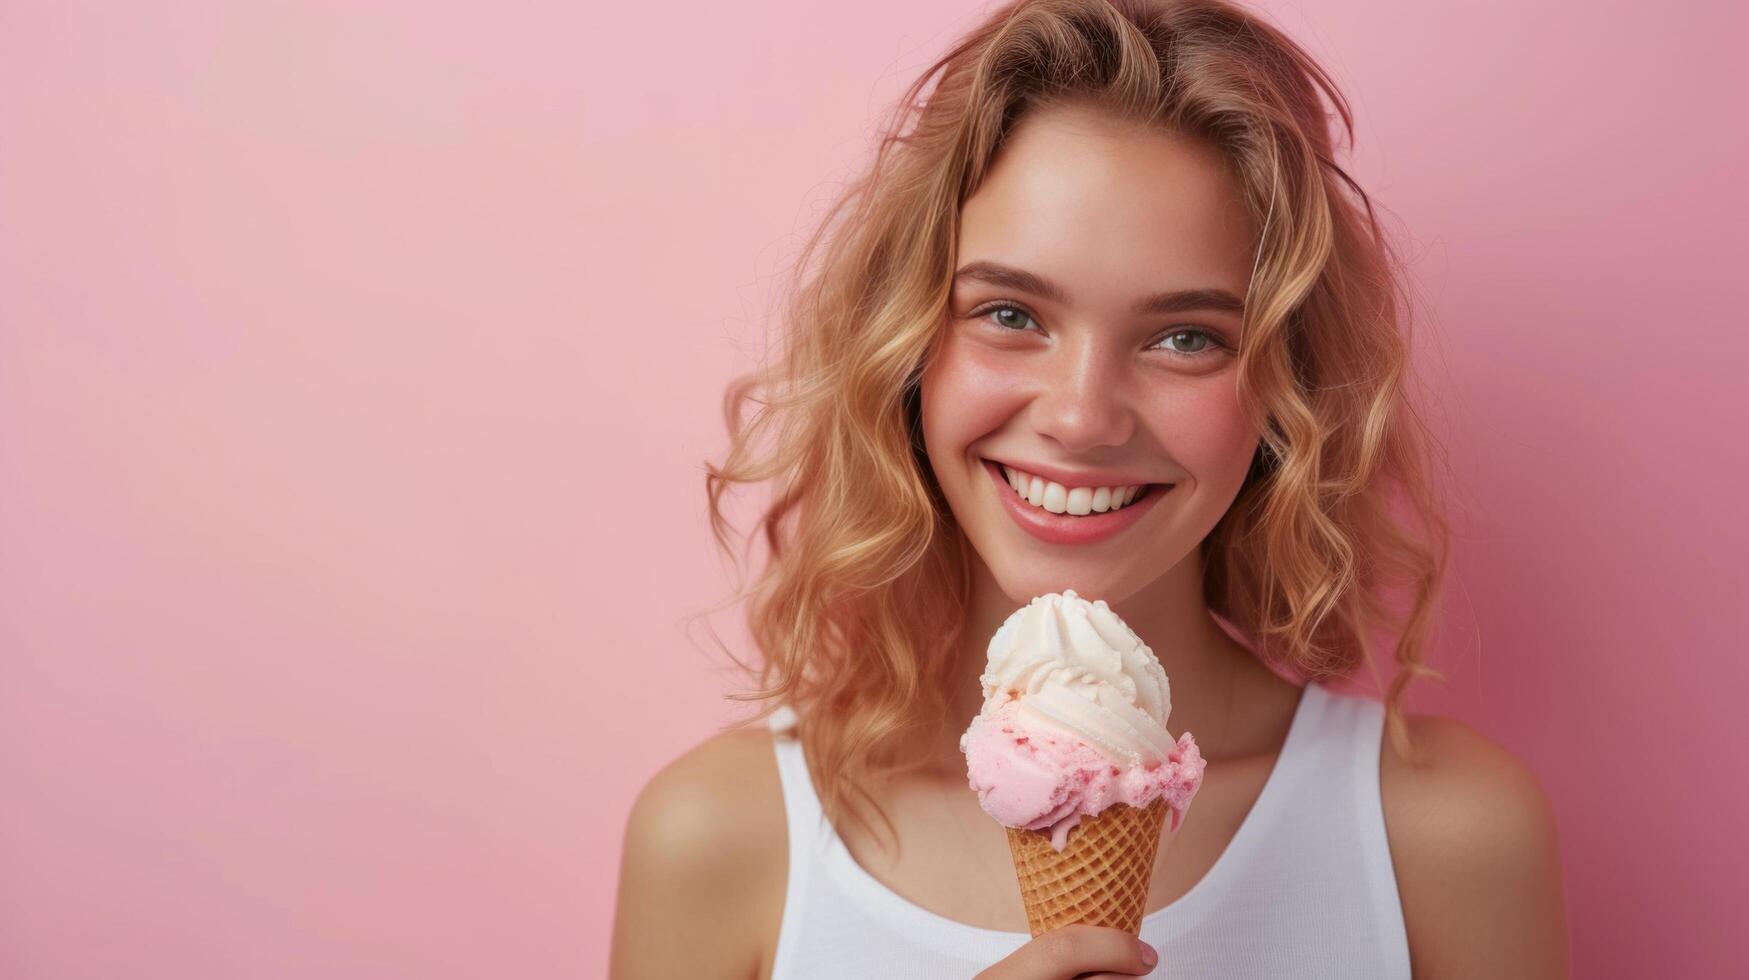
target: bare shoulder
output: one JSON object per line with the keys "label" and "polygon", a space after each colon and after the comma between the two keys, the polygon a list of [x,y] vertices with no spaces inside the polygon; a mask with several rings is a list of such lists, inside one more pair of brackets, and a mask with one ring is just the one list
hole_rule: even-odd
{"label": "bare shoulder", "polygon": [[625,828],[609,975],[617,980],[680,976],[747,980],[762,975],[770,932],[770,898],[782,902],[782,884],[787,873],[787,830],[770,729],[757,724],[710,737],[664,766],[651,777],[633,803]]}
{"label": "bare shoulder", "polygon": [[1424,980],[1485,975],[1498,978],[1563,978],[1569,976],[1563,888],[1554,813],[1537,775],[1505,748],[1460,720],[1439,716],[1411,715],[1407,719],[1417,758],[1405,759],[1394,748],[1387,732],[1381,748],[1380,793],[1408,933],[1414,977]]}

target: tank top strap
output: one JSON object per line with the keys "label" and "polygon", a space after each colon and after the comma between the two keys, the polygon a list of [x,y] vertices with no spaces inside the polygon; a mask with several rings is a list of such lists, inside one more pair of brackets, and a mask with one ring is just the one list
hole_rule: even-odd
{"label": "tank top strap", "polygon": [[1362,868],[1359,874],[1367,880],[1374,926],[1391,965],[1392,976],[1410,976],[1407,933],[1387,831],[1381,791],[1380,772],[1387,720],[1386,704],[1376,699],[1359,696],[1346,699],[1350,712],[1351,784],[1354,792],[1353,803]]}
{"label": "tank top strap", "polygon": [[798,717],[793,707],[785,703],[766,719],[772,732],[774,750],[779,771],[790,833],[792,868],[800,864],[804,865],[815,850],[824,829],[824,811],[809,772],[796,726]]}
{"label": "tank top strap", "polygon": [[798,716],[792,706],[783,703],[767,718],[778,768],[786,815],[788,846],[788,868],[784,908],[771,975],[774,980],[789,980],[793,973],[804,923],[808,920],[816,879],[815,870],[821,862],[822,847],[830,841],[823,809],[809,773],[797,727]]}
{"label": "tank top strap", "polygon": [[1385,706],[1372,697],[1333,690],[1318,682],[1308,685],[1309,701],[1303,722],[1305,730],[1295,752],[1284,760],[1292,774],[1288,782],[1315,784],[1319,796],[1328,797],[1347,812],[1358,802],[1362,812],[1379,807],[1379,763]]}
{"label": "tank top strap", "polygon": [[[1284,786],[1283,797],[1309,792],[1329,800],[1334,788],[1366,790],[1354,765],[1370,755],[1373,763],[1372,786],[1376,795],[1378,738],[1377,703],[1369,699],[1336,691],[1315,680],[1305,686],[1302,705],[1297,713],[1290,736],[1280,755],[1276,777]],[[1351,800],[1345,791],[1336,802],[1346,808]]]}
{"label": "tank top strap", "polygon": [[1332,690],[1319,681],[1306,683],[1285,741],[1264,786],[1228,848],[1234,860],[1219,860],[1208,876],[1211,891],[1221,892],[1228,883],[1223,876],[1236,873],[1266,854],[1269,861],[1289,860],[1298,848],[1321,846],[1327,829],[1353,821],[1357,802],[1361,804],[1360,814],[1378,810],[1376,770],[1372,775],[1373,800],[1365,803],[1366,777],[1355,766],[1366,753],[1369,736],[1375,767],[1378,747],[1376,726],[1368,716],[1369,700]]}
{"label": "tank top strap", "polygon": [[1298,804],[1316,801],[1345,814],[1371,815],[1382,812],[1379,795],[1379,765],[1384,711],[1382,703],[1368,696],[1337,691],[1315,682],[1307,686],[1307,699],[1300,723],[1304,729],[1293,738],[1293,751],[1282,754],[1283,783],[1292,788]]}
{"label": "tank top strap", "polygon": [[1298,751],[1285,758],[1284,792],[1276,801],[1282,809],[1297,814],[1300,819],[1283,822],[1270,838],[1274,861],[1290,862],[1295,854],[1310,854],[1307,848],[1339,846],[1350,864],[1347,870],[1327,869],[1321,875],[1349,874],[1355,881],[1351,900],[1362,903],[1359,912],[1369,923],[1368,939],[1388,958],[1392,976],[1409,977],[1406,931],[1388,839],[1380,789],[1380,762],[1386,712],[1384,704],[1373,697],[1330,690],[1320,685],[1309,686],[1308,694],[1316,693],[1316,700],[1307,704],[1306,727]]}

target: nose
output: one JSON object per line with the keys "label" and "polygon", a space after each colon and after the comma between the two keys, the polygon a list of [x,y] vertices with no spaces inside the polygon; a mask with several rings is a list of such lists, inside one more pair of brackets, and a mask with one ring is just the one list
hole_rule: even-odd
{"label": "nose", "polygon": [[1083,337],[1082,342],[1068,344],[1048,361],[1033,407],[1035,430],[1062,445],[1065,454],[1084,454],[1105,446],[1118,447],[1130,441],[1136,422],[1128,382],[1110,352]]}

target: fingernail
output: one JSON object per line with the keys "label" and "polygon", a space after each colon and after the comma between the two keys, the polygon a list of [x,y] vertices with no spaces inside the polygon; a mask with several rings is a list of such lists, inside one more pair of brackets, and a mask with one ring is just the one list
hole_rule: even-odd
{"label": "fingernail", "polygon": [[1140,942],[1140,955],[1145,965],[1152,968],[1158,961],[1158,955],[1154,948],[1144,942]]}

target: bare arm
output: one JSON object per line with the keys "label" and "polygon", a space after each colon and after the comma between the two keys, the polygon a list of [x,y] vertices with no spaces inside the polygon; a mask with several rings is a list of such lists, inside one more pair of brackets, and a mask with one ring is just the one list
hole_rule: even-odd
{"label": "bare arm", "polygon": [[1548,980],[1571,976],[1563,886],[1554,816],[1546,794],[1534,774],[1506,750],[1464,724],[1449,718],[1415,717],[1414,738],[1429,745],[1429,764],[1413,769],[1402,763],[1386,766],[1392,788],[1386,796],[1387,819],[1410,942],[1413,973],[1417,980],[1453,980],[1471,977]]}
{"label": "bare arm", "polygon": [[651,980],[680,977],[708,980],[749,980],[756,975],[760,952],[759,937],[745,900],[754,882],[771,873],[771,827],[758,822],[770,815],[761,812],[756,794],[749,794],[745,772],[748,736],[713,737],[653,775],[634,803],[625,830],[609,970],[612,980]]}

